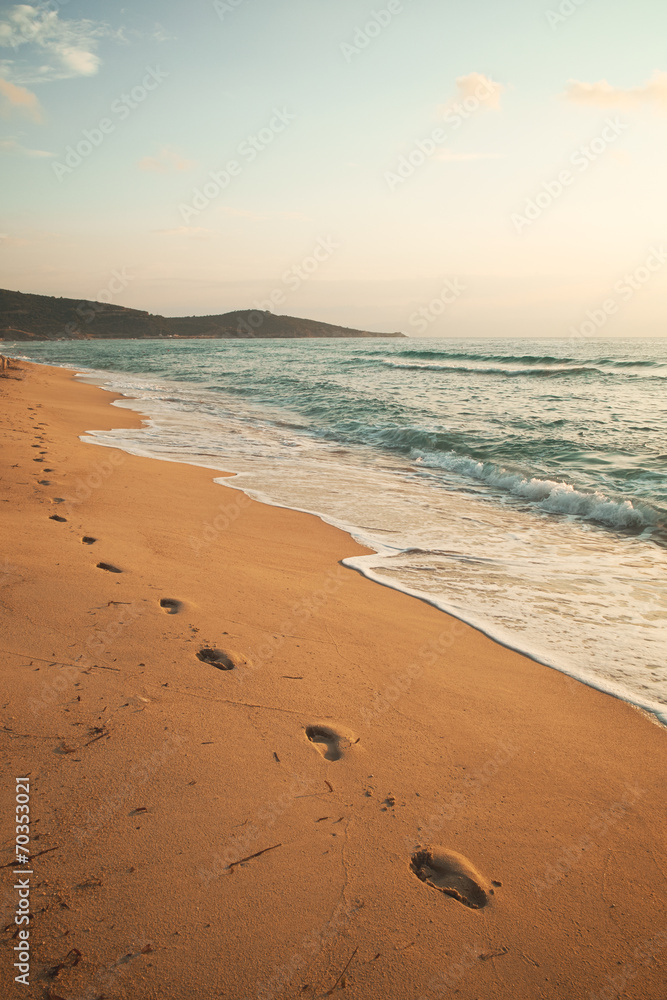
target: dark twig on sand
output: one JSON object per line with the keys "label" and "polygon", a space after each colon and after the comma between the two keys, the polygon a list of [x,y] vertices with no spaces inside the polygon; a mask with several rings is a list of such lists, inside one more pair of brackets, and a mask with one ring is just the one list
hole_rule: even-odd
{"label": "dark twig on sand", "polygon": [[[28,862],[31,864],[33,860],[45,854],[59,849],[59,847],[52,847],[54,848],[45,849],[35,854],[28,856]],[[19,864],[17,860],[15,860],[7,864],[0,866],[0,869],[9,868],[17,868]]]}
{"label": "dark twig on sand", "polygon": [[46,971],[46,975],[50,978],[55,978],[63,968],[73,968],[78,965],[82,957],[82,953],[77,949],[73,948],[68,953],[65,959],[50,969]]}
{"label": "dark twig on sand", "polygon": [[358,945],[354,950],[347,963],[338,978],[334,984],[323,996],[331,996],[334,992],[343,978],[349,967],[358,950]]}
{"label": "dark twig on sand", "polygon": [[278,844],[271,847],[264,849],[249,856],[243,858],[238,861],[232,863],[227,866],[228,870],[231,870],[235,867],[245,862],[258,857],[264,854],[277,848],[282,846],[282,844]]}

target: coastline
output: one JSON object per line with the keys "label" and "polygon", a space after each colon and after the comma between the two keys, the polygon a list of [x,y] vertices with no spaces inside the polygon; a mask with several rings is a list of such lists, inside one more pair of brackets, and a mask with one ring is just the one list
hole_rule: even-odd
{"label": "coastline", "polygon": [[[209,470],[94,448],[77,440],[87,429],[139,425],[136,413],[109,407],[109,392],[76,381],[68,371],[20,361],[22,380],[2,379],[6,559],[0,592],[6,623],[4,691],[5,741],[16,774],[33,774],[33,811],[40,824],[35,853],[58,848],[36,860],[31,990],[49,983],[39,977],[75,947],[82,958],[57,976],[57,993],[79,996],[87,989],[118,996],[319,996],[332,987],[347,962],[347,997],[498,996],[582,997],[623,994],[662,998],[667,936],[664,874],[657,859],[663,844],[664,733],[635,709],[508,649],[440,611],[339,565],[368,551],[314,515],[254,502],[237,491],[218,489]],[[436,845],[461,853],[489,880],[500,882],[484,909],[472,909],[416,879],[409,862],[417,846]],[[314,725],[338,732],[342,759],[326,760],[305,734]],[[227,650],[238,668],[225,672],[195,656],[206,648]],[[182,601],[177,614],[165,614],[160,599]],[[11,921],[11,891],[5,882],[3,914]],[[123,571],[101,571],[100,560]]]}

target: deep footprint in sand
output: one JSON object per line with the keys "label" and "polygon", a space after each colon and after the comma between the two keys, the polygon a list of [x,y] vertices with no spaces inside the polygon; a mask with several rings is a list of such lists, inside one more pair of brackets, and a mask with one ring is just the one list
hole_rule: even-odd
{"label": "deep footprint in sand", "polygon": [[52,515],[48,518],[55,521],[60,522],[66,522],[67,519],[58,515]]}
{"label": "deep footprint in sand", "polygon": [[352,741],[347,737],[341,735],[329,727],[322,725],[313,725],[307,727],[305,731],[308,739],[325,759],[331,761],[339,761],[343,756],[343,752],[352,745]]}
{"label": "deep footprint in sand", "polygon": [[95,543],[97,539],[91,536],[83,536],[81,539],[81,543],[90,545]]}
{"label": "deep footprint in sand", "polygon": [[481,909],[489,903],[494,891],[491,883],[461,854],[438,847],[417,850],[412,856],[411,868],[420,880],[432,887],[452,897],[472,909]]}
{"label": "deep footprint in sand", "polygon": [[196,655],[199,660],[205,663],[212,665],[221,670],[233,670],[237,665],[237,657],[233,654],[220,649],[206,647],[199,650]]}
{"label": "deep footprint in sand", "polygon": [[182,608],[182,602],[176,599],[164,598],[159,601],[160,606],[166,613],[171,615],[178,614]]}
{"label": "deep footprint in sand", "polygon": [[104,562],[100,562],[97,564],[97,568],[113,573],[119,574],[123,572],[122,570],[116,567],[111,564]]}

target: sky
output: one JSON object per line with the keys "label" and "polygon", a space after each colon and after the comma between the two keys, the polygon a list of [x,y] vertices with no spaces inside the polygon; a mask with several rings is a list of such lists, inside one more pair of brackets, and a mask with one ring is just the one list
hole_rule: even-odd
{"label": "sky", "polygon": [[137,0],[130,8],[111,0],[54,0],[39,4],[0,4],[0,288],[105,301],[171,316],[212,314],[255,307],[364,329],[421,336],[590,337],[665,336],[667,323],[667,169],[667,5],[653,0],[367,0]]}

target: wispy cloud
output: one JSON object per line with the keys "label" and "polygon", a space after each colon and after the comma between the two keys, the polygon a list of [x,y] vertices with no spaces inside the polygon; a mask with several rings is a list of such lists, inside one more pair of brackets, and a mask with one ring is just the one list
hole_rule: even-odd
{"label": "wispy cloud", "polygon": [[477,72],[472,73],[456,78],[456,85],[457,95],[442,108],[443,112],[453,109],[457,103],[463,103],[467,101],[477,101],[477,107],[489,110],[500,110],[502,93],[506,89],[504,85],[494,81],[484,74]]}
{"label": "wispy cloud", "polygon": [[4,232],[0,234],[0,247],[4,248],[19,247],[30,245],[30,241],[22,238],[13,236]]}
{"label": "wispy cloud", "polygon": [[574,103],[606,109],[615,108],[628,111],[640,109],[644,107],[653,107],[663,112],[667,112],[667,72],[655,71],[652,77],[644,84],[630,88],[615,87],[606,80],[602,80],[592,83],[575,80],[569,80],[563,97]]}
{"label": "wispy cloud", "polygon": [[99,38],[115,34],[108,25],[86,19],[61,19],[58,11],[49,10],[45,5],[20,4],[12,7],[0,19],[0,48],[12,49],[13,57],[0,60],[0,73],[20,83],[34,83],[96,74],[101,63],[96,51]]}
{"label": "wispy cloud", "polygon": [[49,158],[55,156],[55,153],[46,151],[28,148],[24,146],[14,138],[12,137],[0,140],[0,154],[9,154],[20,155],[35,158]]}
{"label": "wispy cloud", "polygon": [[14,114],[23,115],[35,122],[41,122],[43,117],[41,107],[36,95],[27,89],[0,78],[0,116],[7,119]]}
{"label": "wispy cloud", "polygon": [[168,147],[163,147],[156,157],[145,157],[140,160],[138,164],[139,168],[144,171],[164,173],[173,172],[183,172],[191,169],[196,165],[196,161],[185,159],[176,151]]}
{"label": "wispy cloud", "polygon": [[468,161],[495,160],[505,158],[505,154],[497,153],[474,153],[476,152],[465,153],[461,152],[459,153],[446,150],[437,155],[436,159],[446,162],[461,162]]}

